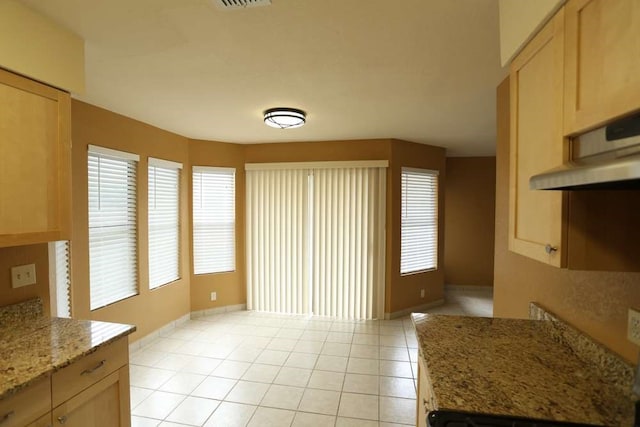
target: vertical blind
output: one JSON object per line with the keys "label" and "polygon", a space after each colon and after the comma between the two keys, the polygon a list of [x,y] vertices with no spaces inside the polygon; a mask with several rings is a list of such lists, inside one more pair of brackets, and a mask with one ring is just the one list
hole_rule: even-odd
{"label": "vertical blind", "polygon": [[182,164],[159,159],[149,158],[148,173],[148,224],[149,230],[148,235],[149,251],[149,288],[153,289],[176,280],[180,279],[180,221],[179,202],[180,172]]}
{"label": "vertical blind", "polygon": [[386,169],[382,167],[352,167],[355,161],[339,168],[336,161],[325,167],[301,163],[288,166],[284,164],[246,165],[247,204],[247,309],[298,314],[312,314],[358,319],[368,319],[382,316],[384,307],[384,242]]}
{"label": "vertical blind", "polygon": [[200,274],[235,271],[235,169],[231,168],[197,167],[193,166],[193,230],[194,274]]}
{"label": "vertical blind", "polygon": [[422,169],[402,168],[401,187],[401,260],[400,273],[407,274],[437,268],[438,222],[438,171]]}
{"label": "vertical blind", "polygon": [[136,183],[137,155],[93,146],[89,146],[88,161],[89,242],[90,276],[90,308],[93,310],[137,294],[137,220]]}
{"label": "vertical blind", "polygon": [[71,286],[70,263],[70,252],[69,241],[57,241],[50,244],[49,249],[53,255],[52,264],[49,269],[53,272],[54,288],[56,312],[56,317],[71,317]]}
{"label": "vertical blind", "polygon": [[385,198],[386,168],[341,168],[337,169],[313,169],[312,226],[313,230],[312,265],[313,313],[317,315],[356,319],[372,319],[383,315],[385,216]]}
{"label": "vertical blind", "polygon": [[250,310],[305,314],[310,313],[307,253],[308,249],[307,229],[308,217],[308,172],[303,170],[248,170],[246,175],[247,197],[246,203],[247,221],[246,249],[247,271],[247,305]]}

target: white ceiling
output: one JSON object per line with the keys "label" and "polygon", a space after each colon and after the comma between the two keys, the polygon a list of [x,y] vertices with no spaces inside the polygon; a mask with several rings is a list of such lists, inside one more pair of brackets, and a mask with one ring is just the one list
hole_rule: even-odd
{"label": "white ceiling", "polygon": [[[395,138],[446,147],[450,156],[495,155],[495,88],[507,71],[500,68],[498,10],[498,0],[272,0],[272,6],[222,11],[209,0],[22,0],[26,4],[61,23],[85,39],[87,91],[79,99],[191,138],[240,143]],[[263,125],[262,110],[280,106],[299,108],[309,113],[306,127],[280,131]]]}

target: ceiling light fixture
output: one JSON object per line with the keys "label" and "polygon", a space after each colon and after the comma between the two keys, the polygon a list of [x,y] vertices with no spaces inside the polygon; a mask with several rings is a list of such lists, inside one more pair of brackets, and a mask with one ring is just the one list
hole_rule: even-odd
{"label": "ceiling light fixture", "polygon": [[290,129],[303,126],[306,122],[306,113],[302,110],[290,108],[272,108],[264,111],[264,122],[269,126],[281,129]]}

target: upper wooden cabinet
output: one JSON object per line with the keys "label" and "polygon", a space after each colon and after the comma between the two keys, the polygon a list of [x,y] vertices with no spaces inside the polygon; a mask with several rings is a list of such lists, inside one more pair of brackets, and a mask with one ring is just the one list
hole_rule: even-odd
{"label": "upper wooden cabinet", "polygon": [[13,246],[69,239],[70,234],[71,184],[70,97],[67,93],[0,69],[0,247]]}
{"label": "upper wooden cabinet", "polygon": [[562,94],[564,51],[564,13],[562,8],[512,62],[510,70],[510,177],[509,250],[558,267],[565,265],[565,198],[562,192],[554,191],[548,192],[529,190],[529,178],[533,175],[560,165],[565,160],[566,145],[563,140],[562,123],[563,98]]}
{"label": "upper wooden cabinet", "polygon": [[570,0],[565,7],[565,41],[566,45],[565,62],[565,97],[564,134],[574,134],[601,125],[606,122],[640,108],[640,2],[636,0]]}

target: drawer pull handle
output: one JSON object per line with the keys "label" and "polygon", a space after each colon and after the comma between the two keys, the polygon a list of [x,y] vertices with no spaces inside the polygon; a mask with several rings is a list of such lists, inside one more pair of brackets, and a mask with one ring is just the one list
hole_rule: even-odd
{"label": "drawer pull handle", "polygon": [[65,424],[67,420],[67,416],[65,415],[61,416],[56,419],[58,420],[60,424]]}
{"label": "drawer pull handle", "polygon": [[0,424],[4,423],[5,422],[11,417],[15,414],[15,411],[11,411],[7,413],[0,418]]}
{"label": "drawer pull handle", "polygon": [[104,366],[106,362],[106,360],[101,360],[95,367],[88,369],[85,370],[81,372],[81,375],[87,375],[92,373]]}

